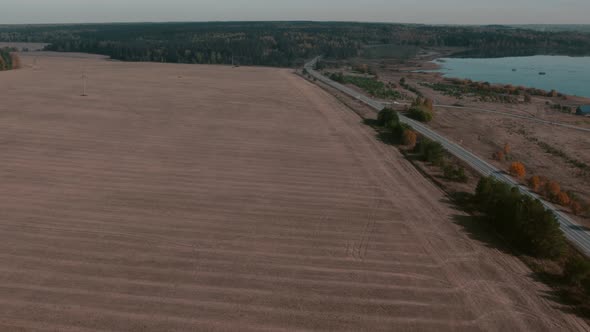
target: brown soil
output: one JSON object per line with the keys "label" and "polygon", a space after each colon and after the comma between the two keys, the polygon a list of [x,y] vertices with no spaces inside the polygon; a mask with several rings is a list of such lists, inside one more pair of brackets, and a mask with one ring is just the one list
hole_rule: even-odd
{"label": "brown soil", "polygon": [[[545,331],[589,329],[584,323],[545,297],[549,289],[529,278],[530,270],[517,259],[470,238],[458,223],[463,214],[449,207],[442,192],[421,176],[396,150],[377,141],[371,129],[360,123],[359,117],[327,93],[284,69],[122,63],[91,59],[44,57],[37,60],[37,67],[0,73],[0,89],[3,93],[0,115],[3,184],[0,188],[0,330],[118,331],[207,330],[330,330],[341,331],[442,330]],[[88,97],[81,97],[81,73],[88,74]],[[23,56],[26,65],[34,58]]]}

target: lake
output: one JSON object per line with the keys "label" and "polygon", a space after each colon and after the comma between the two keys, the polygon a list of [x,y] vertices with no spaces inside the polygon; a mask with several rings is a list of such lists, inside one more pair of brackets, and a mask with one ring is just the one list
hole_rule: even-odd
{"label": "lake", "polygon": [[[508,84],[550,90],[554,89],[565,94],[581,96],[590,98],[590,57],[548,56],[540,56],[493,58],[446,58],[435,60],[442,68],[434,71],[444,74],[442,76],[470,79],[476,81],[486,81],[491,83]],[[546,75],[539,75],[542,71]]]}

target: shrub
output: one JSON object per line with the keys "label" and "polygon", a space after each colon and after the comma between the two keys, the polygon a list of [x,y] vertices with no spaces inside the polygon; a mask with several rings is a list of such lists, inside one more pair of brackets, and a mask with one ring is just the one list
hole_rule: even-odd
{"label": "shrub", "polygon": [[426,138],[422,138],[416,145],[414,151],[420,155],[422,160],[429,162],[436,165],[441,165],[443,162],[445,151],[441,144]]}
{"label": "shrub", "polygon": [[425,99],[424,100],[423,105],[428,111],[433,112],[434,110],[434,103],[432,99],[427,98]]}
{"label": "shrub", "polygon": [[530,178],[529,177],[528,184],[533,190],[533,191],[537,192],[541,189],[542,183],[541,179],[540,177],[535,175]]}
{"label": "shrub", "polygon": [[569,206],[571,201],[570,198],[567,193],[563,192],[559,192],[561,193],[557,194],[556,199],[559,204],[563,206]]}
{"label": "shrub", "polygon": [[557,198],[558,195],[561,191],[560,185],[557,182],[553,181],[548,181],[545,185],[545,193],[549,198],[553,200]]}
{"label": "shrub", "polygon": [[19,55],[15,53],[11,53],[10,55],[12,64],[12,68],[14,69],[18,69],[22,68],[22,67],[21,61]]}
{"label": "shrub", "polygon": [[580,203],[576,201],[571,201],[571,202],[570,206],[574,215],[578,215],[582,213],[583,209]]}
{"label": "shrub", "polygon": [[498,151],[493,154],[493,159],[499,161],[504,161],[505,159],[505,155],[503,151]]}
{"label": "shrub", "polygon": [[433,118],[433,114],[427,109],[423,106],[412,106],[409,110],[407,115],[411,118],[421,122],[430,122]]}
{"label": "shrub", "polygon": [[507,143],[504,145],[503,152],[506,156],[507,155],[511,153],[511,148],[510,144]]}
{"label": "shrub", "polygon": [[343,73],[341,72],[337,73],[333,73],[329,76],[331,80],[335,81],[339,83],[345,83],[345,79]]}
{"label": "shrub", "polygon": [[445,177],[446,178],[453,181],[462,182],[466,182],[467,180],[467,176],[464,168],[460,166],[447,165],[443,167],[443,173]]}
{"label": "shrub", "polygon": [[411,130],[405,130],[403,134],[403,144],[407,146],[412,149],[415,147],[417,140],[417,134],[415,131]]}
{"label": "shrub", "polygon": [[394,110],[389,108],[385,108],[378,113],[378,117],[377,119],[378,125],[386,127],[386,126],[390,126],[393,124],[398,124],[399,122],[399,117],[398,113]]}
{"label": "shrub", "polygon": [[342,77],[341,83],[347,83],[355,85],[360,88],[367,92],[371,95],[379,98],[390,99],[398,99],[402,97],[398,91],[390,89],[386,84],[374,78],[351,76],[346,75]]}
{"label": "shrub", "polygon": [[522,178],[524,178],[526,175],[526,169],[523,163],[519,162],[513,162],[511,165],[509,170],[511,175],[515,177]]}
{"label": "shrub", "polygon": [[399,142],[403,140],[403,137],[406,131],[411,130],[411,128],[409,125],[400,123],[394,123],[393,120],[387,128],[391,131],[392,138],[395,142]]}

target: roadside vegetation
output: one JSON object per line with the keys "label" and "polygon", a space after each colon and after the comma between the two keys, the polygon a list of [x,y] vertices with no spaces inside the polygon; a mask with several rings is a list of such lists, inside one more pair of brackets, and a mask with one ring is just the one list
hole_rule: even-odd
{"label": "roadside vegetation", "polygon": [[[532,100],[532,96],[536,96],[567,99],[566,96],[553,90],[549,91],[533,88],[527,88],[520,86],[491,84],[488,82],[478,82],[467,79],[448,78],[443,82],[437,82],[435,83],[423,82],[419,85],[430,88],[443,94],[449,96],[459,99],[463,99],[466,97],[474,97],[483,102],[494,102],[515,104],[521,102],[530,103]],[[567,110],[567,107],[559,105],[559,109]]]}
{"label": "roadside vegetation", "polygon": [[14,53],[12,49],[6,48],[0,48],[0,71],[15,69],[21,68],[21,63],[20,59],[16,53]]}
{"label": "roadside vegetation", "polygon": [[[508,171],[512,176],[526,183],[531,190],[549,201],[569,209],[571,213],[577,216],[584,216],[590,209],[587,203],[580,199],[577,194],[571,191],[564,190],[558,182],[541,175],[532,175],[526,179],[527,171],[525,164],[516,160],[510,163]],[[588,169],[588,165],[584,163],[571,158],[561,151],[550,146],[542,142],[536,141],[548,153],[560,157],[573,166],[578,168],[587,174]],[[493,154],[493,159],[501,162],[513,160],[510,144],[506,143],[503,148]]]}
{"label": "roadside vegetation", "polygon": [[407,115],[411,118],[418,121],[426,123],[431,121],[434,116],[434,108],[432,99],[418,97],[412,104],[407,111]]}
{"label": "roadside vegetation", "polygon": [[423,94],[415,87],[409,84],[405,78],[403,76],[400,80],[400,86],[401,86],[405,89],[412,92],[413,93],[418,97],[423,97]]}
{"label": "roadside vegetation", "polygon": [[580,216],[588,212],[589,208],[587,204],[580,199],[577,194],[571,191],[564,190],[559,183],[544,176],[534,175],[527,179],[527,184],[533,191],[547,199],[547,200],[560,205],[566,208],[569,207],[572,213]]}
{"label": "roadside vegetation", "polygon": [[372,96],[382,99],[390,99],[395,100],[403,98],[401,94],[388,85],[372,77],[357,76],[349,75],[345,75],[340,72],[338,73],[333,73],[329,75],[329,78],[333,80],[342,84],[351,84],[356,86],[360,88],[365,91]]}
{"label": "roadside vegetation", "polygon": [[[484,221],[499,236],[497,237],[509,245],[513,254],[518,255],[535,273],[541,280],[553,288],[557,296],[581,316],[590,318],[590,260],[578,252],[566,239],[553,212],[545,209],[541,202],[521,193],[518,188],[510,186],[491,177],[480,178],[474,195],[461,196],[460,205],[474,214],[471,222]],[[568,203],[565,193],[561,192],[558,184],[551,181],[544,182],[534,175],[530,180],[539,191],[544,191],[556,200]]]}
{"label": "roadside vegetation", "polygon": [[[420,135],[408,125],[400,122],[398,112],[391,109],[387,108],[379,112],[376,123],[384,141],[397,145],[403,145],[402,152],[408,157],[431,165],[437,167],[442,173],[445,180],[456,182],[467,182],[468,178],[465,168],[461,164],[457,163],[449,152],[439,143]],[[424,102],[420,100],[420,106]]]}
{"label": "roadside vegetation", "polygon": [[546,152],[550,154],[560,158],[570,165],[579,169],[583,171],[585,176],[590,174],[590,166],[584,162],[571,157],[561,150],[550,145],[546,143],[537,140],[537,144]]}
{"label": "roadside vegetation", "polygon": [[474,198],[475,205],[477,209],[502,237],[520,250],[534,257],[543,258],[559,258],[565,252],[566,246],[565,237],[560,229],[559,224],[554,214],[543,206],[541,202],[521,193],[518,189],[489,177],[480,179]]}

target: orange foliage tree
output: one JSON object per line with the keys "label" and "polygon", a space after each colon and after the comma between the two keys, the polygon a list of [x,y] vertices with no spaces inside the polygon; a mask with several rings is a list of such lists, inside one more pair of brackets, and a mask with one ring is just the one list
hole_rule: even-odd
{"label": "orange foliage tree", "polygon": [[505,155],[506,155],[510,154],[511,150],[511,147],[507,142],[504,146],[503,151]]}
{"label": "orange foliage tree", "polygon": [[503,151],[498,151],[494,153],[493,156],[494,159],[500,161],[504,161],[505,159],[505,155]]}
{"label": "orange foliage tree", "polygon": [[423,105],[430,111],[432,112],[434,110],[434,106],[433,101],[432,99],[426,98]]}
{"label": "orange foliage tree", "polygon": [[12,65],[12,69],[20,69],[22,66],[20,58],[17,53],[12,53],[10,54]]}
{"label": "orange foliage tree", "polygon": [[528,182],[529,186],[533,189],[533,191],[537,192],[541,189],[542,183],[541,179],[540,177],[535,175],[530,178],[529,178]]}
{"label": "orange foliage tree", "polygon": [[416,145],[417,139],[417,134],[415,131],[411,130],[405,130],[403,136],[403,144],[411,148],[412,148]]}
{"label": "orange foliage tree", "polygon": [[550,181],[546,183],[545,188],[545,194],[551,198],[552,199],[556,199],[561,191],[560,185],[556,182],[554,181]]}
{"label": "orange foliage tree", "polygon": [[571,201],[571,202],[570,206],[574,215],[578,215],[581,214],[582,210],[583,210],[581,205],[579,202],[575,201]]}
{"label": "orange foliage tree", "polygon": [[556,197],[559,204],[563,206],[567,206],[570,205],[571,200],[568,194],[564,192],[559,192]]}
{"label": "orange foliage tree", "polygon": [[523,163],[519,162],[513,162],[511,165],[509,170],[511,175],[516,176],[514,177],[522,178],[526,176],[526,169]]}

